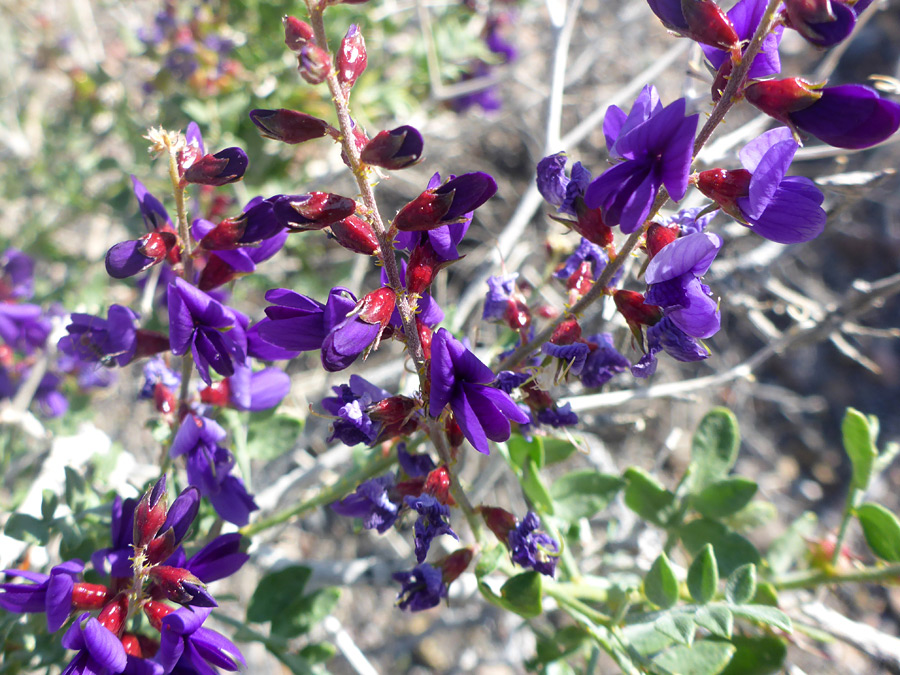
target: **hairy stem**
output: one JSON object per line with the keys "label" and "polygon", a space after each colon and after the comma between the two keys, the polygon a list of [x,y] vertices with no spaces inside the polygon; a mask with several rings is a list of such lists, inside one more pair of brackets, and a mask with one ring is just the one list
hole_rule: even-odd
{"label": "hairy stem", "polygon": [[846,583],[881,583],[890,582],[894,584],[900,583],[900,564],[894,564],[883,566],[872,566],[864,567],[847,572],[838,572],[833,570],[814,570],[795,573],[772,580],[773,586],[778,590],[809,589],[824,585],[834,585]]}

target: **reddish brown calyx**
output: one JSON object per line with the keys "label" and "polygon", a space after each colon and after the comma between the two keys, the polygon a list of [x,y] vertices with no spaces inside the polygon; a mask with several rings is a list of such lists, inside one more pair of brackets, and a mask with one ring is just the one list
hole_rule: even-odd
{"label": "reddish brown calyx", "polygon": [[680,233],[679,228],[668,226],[653,222],[649,227],[646,235],[645,248],[649,258],[652,259],[663,248],[677,239]]}
{"label": "reddish brown calyx", "polygon": [[441,503],[449,506],[453,506],[457,505],[450,493],[451,479],[447,465],[443,465],[434,469],[426,476],[422,492],[432,495]]}
{"label": "reddish brown calyx", "polygon": [[749,196],[749,187],[753,175],[748,171],[743,169],[732,170],[718,169],[711,169],[699,173],[697,177],[697,188],[706,196],[718,204],[722,210],[740,222],[746,222],[737,203],[737,199]]}
{"label": "reddish brown calyx", "polygon": [[314,40],[314,32],[312,28],[308,23],[293,16],[284,16],[282,20],[285,34],[285,45],[292,51],[299,53],[306,44]]}
{"label": "reddish brown calyx", "polygon": [[503,509],[496,507],[481,506],[478,509],[487,526],[504,545],[508,545],[508,536],[510,531],[516,527],[516,520],[513,514]]}
{"label": "reddish brown calyx", "polygon": [[444,260],[436,252],[427,238],[423,239],[413,250],[408,261],[405,279],[405,286],[408,292],[419,296],[428,289],[439,271],[460,259],[452,260]]}
{"label": "reddish brown calyx", "polygon": [[656,324],[662,317],[662,311],[658,306],[646,304],[642,294],[634,291],[618,290],[613,295],[614,301],[618,310],[622,315],[642,350],[644,350],[643,327]]}
{"label": "reddish brown calyx", "polygon": [[581,327],[576,319],[570,318],[559,324],[554,331],[549,341],[553,344],[558,345],[570,345],[580,341],[582,333]]}
{"label": "reddish brown calyx", "polygon": [[86,583],[80,582],[74,584],[72,595],[72,603],[73,609],[80,610],[94,610],[102,608],[112,597],[112,591],[105,585]]}
{"label": "reddish brown calyx", "polygon": [[293,231],[319,230],[354,214],[357,206],[355,200],[335,194],[315,191],[310,193],[305,201],[299,202],[291,202],[291,207],[303,218],[310,222],[299,226],[287,226]]}
{"label": "reddish brown calyx", "polygon": [[343,247],[354,252],[366,255],[375,255],[380,253],[380,245],[371,224],[367,221],[355,215],[351,215],[335,223],[330,226],[331,232],[339,244]]}
{"label": "reddish brown calyx", "polygon": [[470,546],[456,551],[435,563],[435,567],[441,570],[443,582],[448,585],[458,578],[462,573],[470,564],[474,556],[474,550]]}
{"label": "reddish brown calyx", "polygon": [[151,625],[157,630],[162,630],[162,620],[167,616],[175,611],[175,608],[163,602],[155,600],[149,600],[144,603],[143,610]]}
{"label": "reddish brown calyx", "polygon": [[201,402],[219,407],[226,407],[230,399],[230,384],[227,378],[220,381],[212,383],[211,385],[201,390],[200,395]]}
{"label": "reddish brown calyx", "polygon": [[708,45],[739,54],[740,50],[740,39],[731,20],[723,10],[713,0],[681,0],[681,6],[683,14],[688,26],[688,37]]}
{"label": "reddish brown calyx", "polygon": [[157,411],[165,415],[172,414],[175,410],[177,403],[175,395],[169,388],[160,382],[158,382],[154,385],[153,394],[154,405]]}
{"label": "reddish brown calyx", "polygon": [[821,88],[825,85],[811,83],[801,78],[789,78],[756,82],[743,89],[746,100],[763,112],[793,128],[789,115],[809,107],[822,97]]}
{"label": "reddish brown calyx", "polygon": [[128,611],[129,600],[127,594],[123,592],[115,596],[115,598],[105,605],[98,616],[99,623],[115,635],[119,636],[123,630]]}
{"label": "reddish brown calyx", "polygon": [[593,267],[591,261],[585,260],[579,266],[567,280],[567,288],[569,291],[569,302],[572,304],[589,291],[594,282]]}
{"label": "reddish brown calyx", "polygon": [[393,228],[399,231],[428,231],[444,224],[441,220],[447,213],[454,200],[455,190],[451,190],[445,193],[437,193],[431,190],[427,190],[400,209],[393,221]]}

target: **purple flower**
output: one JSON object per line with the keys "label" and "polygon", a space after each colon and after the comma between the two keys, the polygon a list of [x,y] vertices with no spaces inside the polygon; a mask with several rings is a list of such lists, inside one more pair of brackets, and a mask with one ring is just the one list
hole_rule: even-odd
{"label": "purple flower", "polygon": [[424,562],[433,539],[440,535],[447,534],[458,540],[458,537],[449,526],[449,508],[437,500],[434,496],[424,493],[417,497],[408,496],[404,499],[408,506],[418,512],[419,516],[414,524],[415,540],[415,550],[418,564]]}
{"label": "purple flower", "polygon": [[[497,89],[496,82],[488,81],[483,88],[457,97],[450,100],[450,105],[455,112],[462,113],[475,106],[480,107],[484,112],[491,113],[502,109],[502,100]],[[474,59],[461,74],[459,82],[464,82],[488,77],[494,74],[494,69],[481,59]]]}
{"label": "purple flower", "polygon": [[120,366],[126,365],[134,358],[137,345],[137,334],[135,326],[138,317],[130,308],[114,304],[109,307],[107,319],[96,316],[75,313],[71,315],[71,322],[66,328],[68,335],[59,339],[58,346],[62,352],[86,362],[104,362],[113,361]]}
{"label": "purple flower", "polygon": [[[746,45],[753,36],[757,29],[766,9],[766,0],[740,0],[727,13],[742,44]],[[766,35],[761,47],[750,68],[748,75],[748,79],[757,79],[780,73],[781,67],[778,49],[784,28],[779,24],[775,29]],[[706,45],[700,45],[703,51],[715,70],[719,70],[726,62],[731,64],[731,56],[729,52]]]}
{"label": "purple flower", "polygon": [[705,231],[710,221],[715,217],[715,213],[701,214],[705,209],[701,207],[695,207],[693,208],[683,209],[671,216],[662,219],[661,223],[665,226],[677,226],[682,235],[692,234]]}
{"label": "purple flower", "polygon": [[83,571],[84,565],[80,560],[72,560],[53,567],[48,575],[22,570],[3,570],[6,577],[21,578],[33,583],[0,583],[0,606],[8,611],[20,613],[46,613],[48,631],[55,632],[64,625],[72,608],[72,597],[76,577]]}
{"label": "purple flower", "polygon": [[493,372],[443,327],[435,333],[432,343],[430,409],[430,415],[435,418],[439,417],[448,403],[464,435],[479,452],[489,454],[488,439],[498,442],[507,440],[511,432],[510,422],[527,423],[528,419],[505,392],[487,385],[495,380]]}
{"label": "purple flower", "polygon": [[435,468],[435,464],[429,455],[425,454],[413,454],[406,452],[406,443],[400,443],[397,448],[399,466],[404,473],[411,478],[425,477]]}
{"label": "purple flower", "polygon": [[138,202],[140,211],[145,225],[148,232],[152,232],[165,229],[172,229],[172,222],[163,204],[151,193],[147,189],[141,181],[136,176],[132,175],[131,179],[133,187],[133,191]]}
{"label": "purple flower", "polygon": [[[198,551],[183,563],[176,565],[188,570],[206,584],[232,575],[249,559],[249,555],[241,551],[240,547],[242,538],[239,532],[218,536]],[[176,564],[171,561],[166,564]]]}
{"label": "purple flower", "polygon": [[247,664],[236,646],[219,633],[201,626],[211,612],[211,608],[184,607],[169,614],[162,619],[160,631],[160,646],[154,660],[163,666],[165,672],[180,673],[215,673],[214,666],[230,671],[236,671]]}
{"label": "purple flower", "polygon": [[571,404],[567,403],[561,407],[557,405],[539,410],[536,417],[536,423],[559,428],[567,426],[574,426],[578,424],[579,419],[576,413],[571,410]]}
{"label": "purple flower", "polygon": [[695,362],[709,358],[709,350],[695,337],[689,335],[679,328],[668,316],[664,316],[660,321],[647,329],[647,352],[631,369],[634,377],[647,378],[655,372],[657,365],[656,356],[660,351],[664,351],[676,360],[683,362]]}
{"label": "purple flower", "polygon": [[508,544],[513,562],[523,567],[529,567],[542,574],[553,577],[560,551],[559,544],[551,537],[545,533],[538,530],[540,523],[538,516],[533,512],[529,511],[521,523],[508,532]]}
{"label": "purple flower", "polygon": [[33,284],[34,262],[31,257],[16,249],[7,249],[0,260],[0,297],[0,301],[15,300],[19,301],[31,298],[34,292]]}
{"label": "purple flower", "polygon": [[221,186],[241,180],[248,166],[248,159],[246,154],[240,147],[230,147],[213,154],[208,154],[200,157],[183,169],[183,181],[200,185]]}
{"label": "purple flower", "polygon": [[258,411],[268,410],[277,406],[289,393],[291,385],[290,376],[281,370],[273,367],[254,372],[247,366],[238,366],[233,376],[227,379],[228,385],[228,403],[237,410]]}
{"label": "purple flower", "polygon": [[102,625],[88,613],[82,613],[62,637],[62,644],[65,648],[78,651],[78,653],[63,671],[61,675],[104,675],[108,673],[121,673],[125,671],[128,660],[124,647],[116,635]]}
{"label": "purple flower", "polygon": [[348,313],[357,305],[357,299],[346,289],[338,287],[331,289],[325,305],[308,297],[286,289],[274,289],[267,292],[265,297],[268,302],[275,303],[265,309],[269,321],[260,324],[258,330],[259,336],[271,344],[286,350],[298,352],[320,349],[328,334],[347,317]]}
{"label": "purple flower", "polygon": [[549,356],[557,359],[565,365],[566,372],[577,376],[581,373],[591,348],[585,342],[576,342],[569,344],[556,344],[549,342],[541,345],[541,352]]}
{"label": "purple flower", "polygon": [[644,223],[661,186],[665,185],[671,197],[677,201],[683,198],[687,188],[698,115],[685,116],[686,102],[682,98],[663,109],[655,88],[648,86],[639,94],[628,116],[616,106],[609,106],[603,126],[610,158],[625,160],[606,171],[589,185],[583,199],[589,208],[601,207],[605,223],[610,226],[619,225],[624,233],[632,233]]}
{"label": "purple flower", "polygon": [[[587,261],[591,263],[595,277],[599,275],[609,262],[609,258],[603,248],[593,243],[582,237],[578,246],[574,252],[570,255],[562,266],[554,272],[553,276],[558,279],[565,281],[569,279],[581,266],[583,262]],[[614,278],[610,283],[614,286],[618,279]]]}
{"label": "purple flower", "polygon": [[207,385],[211,384],[210,367],[225,378],[234,374],[236,364],[244,363],[246,350],[246,335],[236,318],[235,313],[192,285],[179,278],[168,286],[169,329],[170,341],[173,354],[182,355],[191,350],[200,376]]}
{"label": "purple flower", "polygon": [[[54,373],[46,373],[41,380],[35,393],[34,399],[41,413],[47,417],[54,418],[62,416],[68,409],[68,401],[64,395],[58,389],[62,383],[62,378]],[[27,378],[27,374],[23,374],[23,377]]]}
{"label": "purple flower", "polygon": [[108,575],[112,577],[129,578],[133,576],[131,557],[133,553],[132,545],[133,537],[134,512],[137,505],[137,499],[129,498],[124,500],[120,497],[116,496],[111,507],[111,538],[112,546],[96,551],[91,557],[91,562],[95,570],[102,575]]}
{"label": "purple flower", "polygon": [[393,475],[385,475],[364,482],[359,485],[354,493],[337,502],[331,504],[331,508],[340,515],[348,517],[361,518],[364,529],[376,529],[381,535],[392,527],[399,514],[399,505],[391,500],[391,493],[394,483]]}
{"label": "purple flower", "polygon": [[720,315],[717,302],[710,297],[711,292],[699,279],[708,269],[722,244],[721,237],[710,233],[699,233],[678,238],[662,248],[648,264],[645,274],[645,280],[650,286],[644,302],[662,308],[665,316],[669,317],[674,324],[688,335],[699,338],[709,338],[718,331],[720,324]]}
{"label": "purple flower", "polygon": [[788,19],[787,26],[796,30],[808,41],[817,47],[826,48],[836,45],[851,34],[861,13],[871,4],[871,0],[861,0],[852,4],[839,1],[810,2],[802,0],[790,0],[784,4]]}
{"label": "purple flower", "polygon": [[625,371],[630,365],[627,359],[615,349],[611,335],[607,333],[601,333],[586,337],[590,351],[581,370],[580,377],[584,386],[594,388],[600,387],[611,379],[616,374]]}
{"label": "purple flower", "polygon": [[441,571],[424,562],[411,570],[394,573],[391,577],[403,585],[398,596],[398,605],[400,609],[414,612],[429,609],[438,605],[441,599],[447,596],[448,591],[446,585],[443,581]]}
{"label": "purple flower", "polygon": [[482,317],[482,321],[496,321],[505,322],[509,308],[511,303],[515,303],[513,296],[515,292],[518,273],[489,277],[487,281],[489,289],[485,301]]}
{"label": "purple flower", "polygon": [[371,405],[389,397],[390,393],[368,382],[358,375],[351,375],[348,385],[341,385],[332,388],[336,396],[322,399],[322,405],[325,410],[335,417],[329,442],[337,439],[349,446],[364,443],[368,445],[374,444],[378,438],[381,428],[381,424],[372,420],[366,412]]}
{"label": "purple flower", "polygon": [[545,201],[561,210],[567,195],[567,187],[570,181],[565,172],[565,168],[567,161],[567,156],[564,151],[556,154],[545,157],[538,162],[536,172],[536,181],[538,189]]}
{"label": "purple flower", "polygon": [[144,378],[144,382],[139,395],[142,399],[152,400],[154,396],[154,391],[156,384],[160,383],[169,389],[174,391],[180,388],[181,380],[180,374],[169,368],[164,359],[156,357],[148,360],[144,365],[142,370]]}

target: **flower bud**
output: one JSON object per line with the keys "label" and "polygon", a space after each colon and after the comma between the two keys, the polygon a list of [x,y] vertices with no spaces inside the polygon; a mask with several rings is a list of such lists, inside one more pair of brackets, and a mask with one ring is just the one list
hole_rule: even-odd
{"label": "flower bud", "polygon": [[788,78],[780,80],[771,80],[755,82],[744,88],[744,95],[746,100],[763,112],[793,128],[789,115],[809,107],[822,97],[822,91],[816,91],[824,85],[817,85],[806,81],[800,78]]}
{"label": "flower bud", "polygon": [[712,0],[681,0],[681,8],[689,29],[690,37],[702,43],[726,50],[738,50],[741,41],[731,20],[723,10]]}
{"label": "flower bud", "polygon": [[743,223],[745,219],[737,203],[738,198],[749,197],[749,187],[753,175],[748,171],[743,169],[732,170],[712,169],[698,173],[697,187],[703,194],[717,203],[724,212]]}
{"label": "flower bud", "polygon": [[549,342],[556,345],[570,345],[581,340],[582,331],[577,319],[571,318],[560,323],[553,332]]}
{"label": "flower bud", "polygon": [[281,225],[293,231],[301,231],[320,230],[336,222],[354,214],[357,206],[355,200],[335,194],[322,192],[312,192],[305,196],[289,197],[275,203],[275,211]]}
{"label": "flower bud", "polygon": [[646,249],[650,260],[664,247],[679,237],[679,231],[677,227],[670,227],[654,222],[649,226],[646,236]]}
{"label": "flower bud", "polygon": [[438,271],[456,260],[445,261],[436,253],[428,238],[424,238],[412,251],[407,266],[405,278],[405,287],[409,293],[420,295],[428,289]]}
{"label": "flower bud", "polygon": [[656,324],[662,317],[662,311],[658,306],[645,304],[643,294],[634,291],[624,290],[617,290],[614,294],[614,301],[618,310],[629,324],[631,323],[650,326]]}
{"label": "flower bud", "polygon": [[168,336],[163,335],[155,331],[140,329],[135,330],[136,345],[134,359],[142,358],[150,356],[170,350],[170,344]]}
{"label": "flower bud", "polygon": [[207,251],[224,250],[232,250],[241,247],[240,239],[244,236],[247,225],[247,218],[239,216],[234,218],[228,218],[222,221],[206,234],[199,242],[199,247]]}
{"label": "flower bud", "polygon": [[210,255],[200,275],[197,286],[201,290],[207,292],[223,285],[238,277],[241,274],[219,256],[214,255]]}
{"label": "flower bud", "polygon": [[428,361],[431,357],[431,347],[433,336],[433,329],[416,317],[416,325],[418,334],[424,357]]}
{"label": "flower bud", "polygon": [[437,562],[433,565],[442,572],[442,579],[445,584],[449,584],[456,580],[469,565],[473,559],[474,553],[472,546],[455,551]]}
{"label": "flower bud", "polygon": [[358,304],[354,311],[358,312],[359,318],[363,321],[370,324],[379,324],[385,327],[390,320],[394,310],[396,302],[396,293],[389,287],[385,286],[367,294]]}
{"label": "flower bud", "polygon": [[397,170],[409,167],[418,163],[421,159],[423,148],[423,140],[421,135],[414,127],[406,125],[392,130],[379,132],[363,149],[360,155],[361,162],[390,170]]}
{"label": "flower bud", "polygon": [[380,253],[380,246],[371,224],[367,221],[355,215],[351,215],[335,223],[330,226],[331,232],[339,244],[345,248],[354,252],[366,255],[374,255]]}
{"label": "flower bud", "polygon": [[265,109],[256,109],[249,113],[250,119],[260,131],[263,137],[291,144],[297,144],[327,135],[332,126],[323,120],[305,113],[288,109],[269,110]]}
{"label": "flower bud", "polygon": [[164,474],[149,491],[145,493],[135,509],[133,539],[135,547],[141,548],[146,546],[156,535],[166,519],[167,514],[166,483],[166,477]]}
{"label": "flower bud", "polygon": [[426,476],[422,491],[433,496],[443,504],[450,505],[455,505],[455,501],[450,494],[450,489],[451,481],[448,469],[445,464],[434,469]]}
{"label": "flower bud", "polygon": [[151,568],[149,574],[150,578],[167,599],[185,605],[190,605],[204,607],[214,607],[218,605],[206,590],[206,585],[188,570],[164,565],[158,565]]}
{"label": "flower bud", "polygon": [[170,614],[176,611],[175,608],[163,602],[155,600],[147,600],[143,606],[143,610],[149,621],[152,627],[159,631],[162,629],[162,620]]}
{"label": "flower bud", "polygon": [[177,400],[173,392],[161,382],[157,382],[154,386],[153,393],[154,404],[157,411],[163,414],[170,414],[174,412],[177,404]]}
{"label": "flower bud", "polygon": [[427,190],[400,209],[393,221],[393,227],[400,231],[428,231],[441,225],[441,220],[448,211],[454,200],[454,192],[439,194],[431,190]]}
{"label": "flower bud", "polygon": [[358,26],[354,24],[348,30],[341,43],[337,58],[337,76],[343,90],[348,93],[359,76],[364,72],[367,64],[367,55],[364,38]]}
{"label": "flower bud", "polygon": [[505,546],[508,542],[508,533],[517,526],[515,515],[501,508],[481,506],[478,509],[487,526]]}
{"label": "flower bud", "polygon": [[309,83],[314,85],[322,83],[328,76],[331,71],[331,63],[328,53],[323,49],[313,43],[309,43],[301,49],[298,69],[301,77]]}
{"label": "flower bud", "polygon": [[445,429],[451,448],[458,449],[462,444],[465,438],[461,428],[453,415],[452,414],[447,417],[445,425]]}
{"label": "flower bud", "polygon": [[587,260],[583,260],[577,270],[567,279],[567,287],[570,292],[570,302],[574,302],[589,291],[594,281],[592,261]]}
{"label": "flower bud", "polygon": [[210,405],[221,407],[227,406],[229,402],[230,390],[229,380],[226,378],[207,387],[200,391],[200,396],[201,402]]}
{"label": "flower bud", "polygon": [[527,329],[531,324],[532,319],[530,311],[527,305],[521,300],[510,297],[504,315],[504,319],[507,325],[514,330],[520,330]]}
{"label": "flower bud", "polygon": [[104,607],[112,598],[112,591],[104,585],[79,582],[74,584],[71,601],[72,601],[72,608],[78,610],[95,610]]}
{"label": "flower bud", "polygon": [[127,593],[121,592],[110,602],[106,604],[97,617],[100,624],[109,631],[118,636],[123,630],[128,611],[129,600]]}
{"label": "flower bud", "polygon": [[121,641],[126,654],[138,658],[143,658],[144,654],[138,636],[131,633],[127,633],[122,636]]}
{"label": "flower bud", "polygon": [[585,205],[582,197],[578,197],[575,201],[576,219],[573,228],[583,237],[592,243],[605,248],[613,243],[614,237],[612,229],[604,223],[600,208],[590,209]]}
{"label": "flower bud", "polygon": [[153,231],[136,240],[122,242],[111,247],[107,253],[105,261],[107,272],[112,278],[123,279],[140,273],[161,262],[173,251],[178,252],[177,237],[174,233],[162,231]]}
{"label": "flower bud", "polygon": [[372,420],[380,422],[384,424],[393,424],[407,421],[415,412],[420,407],[416,400],[406,396],[398,395],[386,398],[371,405],[366,409],[366,413]]}
{"label": "flower bud", "polygon": [[291,51],[298,52],[309,42],[314,39],[314,32],[311,26],[306,22],[295,17],[285,15],[282,20],[285,34],[285,44]]}
{"label": "flower bud", "polygon": [[184,182],[203,185],[221,186],[241,180],[248,166],[248,159],[246,153],[239,147],[230,147],[212,155],[208,154],[198,159],[186,167],[182,165],[183,169],[182,178]]}

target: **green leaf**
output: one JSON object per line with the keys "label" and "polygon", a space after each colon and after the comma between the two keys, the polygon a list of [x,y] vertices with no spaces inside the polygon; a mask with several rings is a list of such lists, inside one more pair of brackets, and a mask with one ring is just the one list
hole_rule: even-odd
{"label": "green leaf", "polygon": [[798,559],[800,559],[807,550],[806,539],[814,533],[818,523],[817,514],[810,512],[805,512],[790,525],[786,531],[771,544],[767,553],[767,563],[775,576],[781,576],[790,570]]}
{"label": "green leaf", "polygon": [[570,441],[565,439],[548,437],[543,437],[544,465],[548,465],[566,460],[576,451],[577,447]]}
{"label": "green leaf", "polygon": [[683,613],[675,613],[667,612],[658,618],[653,624],[656,631],[670,638],[674,641],[681,644],[688,645],[693,643],[695,631],[695,625],[691,616]]}
{"label": "green leaf", "polygon": [[491,573],[496,569],[507,550],[504,545],[496,545],[481,554],[476,565],[475,574],[479,579]]}
{"label": "green leaf", "polygon": [[84,509],[88,504],[88,487],[84,478],[76,471],[70,467],[64,467],[65,477],[65,502],[73,512],[78,512]]}
{"label": "green leaf", "polygon": [[293,449],[304,424],[298,419],[282,415],[277,415],[268,419],[251,424],[248,429],[247,444],[248,453],[251,459],[269,461],[277,458]]}
{"label": "green leaf", "polygon": [[625,485],[625,481],[620,477],[591,470],[583,470],[569,473],[556,480],[552,485],[549,492],[554,502],[554,514],[570,523],[582,518],[589,518],[607,506],[608,504]]}
{"label": "green leaf", "polygon": [[540,477],[538,466],[532,458],[528,457],[525,461],[523,474],[520,480],[523,490],[528,499],[533,503],[537,511],[541,514],[553,514],[554,511],[552,499],[546,487]]}
{"label": "green leaf", "polygon": [[261,579],[250,601],[247,611],[247,621],[259,623],[278,620],[293,602],[302,595],[305,586],[311,575],[311,569],[303,566],[291,566],[275,572],[268,574]]}
{"label": "green leaf", "polygon": [[790,619],[787,614],[777,608],[765,605],[748,604],[730,606],[732,613],[736,616],[753,621],[773,626],[789,633],[792,632],[792,624]]}
{"label": "green leaf", "polygon": [[625,489],[625,502],[628,507],[644,519],[660,526],[664,527],[671,516],[675,503],[675,495],[642,469],[635,467],[630,467],[625,471],[624,476],[627,481],[627,485]]}
{"label": "green leaf", "polygon": [[873,503],[865,503],[856,509],[856,514],[862,526],[865,538],[869,546],[875,555],[889,562],[900,562],[900,523],[894,514],[883,506]]}
{"label": "green leaf", "polygon": [[695,558],[688,570],[687,579],[688,590],[695,601],[701,604],[709,602],[715,595],[719,580],[717,563],[712,545],[708,543]]}
{"label": "green leaf", "polygon": [[534,571],[528,571],[512,577],[504,583],[500,590],[501,595],[510,610],[525,618],[533,618],[540,615],[542,611],[542,586],[541,575]]}
{"label": "green leaf", "polygon": [[707,486],[725,477],[733,466],[737,458],[740,442],[740,435],[737,420],[732,412],[725,408],[714,408],[703,417],[693,437],[688,485],[690,493],[698,493]]}
{"label": "green leaf", "polygon": [[732,638],[733,628],[733,615],[727,606],[717,603],[713,603],[702,606],[698,609],[694,615],[694,620],[697,625],[709,631],[711,635],[728,639]]}
{"label": "green leaf", "polygon": [[738,567],[747,563],[759,564],[760,556],[755,547],[744,537],[732,531],[720,522],[702,518],[690,522],[683,526],[680,531],[681,539],[684,545],[692,555],[697,555],[706,544],[712,544],[718,566],[719,575],[726,578]]}
{"label": "green leaf", "polygon": [[531,458],[538,467],[542,467],[545,461],[543,440],[538,436],[533,436],[530,441],[519,435],[514,435],[506,442],[509,460],[512,465],[520,470],[524,470],[527,459]]}
{"label": "green leaf", "polygon": [[325,587],[296,599],[284,610],[278,620],[272,622],[272,634],[289,638],[298,636],[310,630],[332,612],[341,595],[341,589],[336,587]]}
{"label": "green leaf", "polygon": [[669,608],[677,602],[679,590],[678,581],[666,555],[662,553],[654,562],[644,580],[644,592],[647,598],[656,605],[664,609]]}
{"label": "green leaf", "polygon": [[743,604],[752,600],[756,594],[757,580],[757,572],[756,567],[753,563],[748,563],[737,568],[727,579],[725,593],[728,602],[734,604]]}
{"label": "green leaf", "polygon": [[299,651],[299,655],[308,662],[315,664],[323,663],[329,660],[335,656],[337,651],[335,646],[329,643],[312,643],[305,646]]}
{"label": "green leaf", "polygon": [[842,422],[842,435],[844,448],[851,461],[852,469],[851,489],[865,490],[868,486],[873,472],[873,467],[878,454],[873,434],[866,416],[852,408],[848,408]]}
{"label": "green leaf", "polygon": [[773,675],[780,673],[787,655],[787,645],[785,640],[772,636],[751,637],[745,636],[736,636],[732,641],[737,650],[721,675]]}
{"label": "green leaf", "polygon": [[673,674],[682,675],[717,675],[728,663],[735,651],[735,647],[727,642],[705,640],[697,642],[689,647],[679,645],[668,650],[653,659],[654,664]]}
{"label": "green leaf", "polygon": [[705,487],[699,494],[695,495],[692,501],[693,507],[704,516],[715,519],[723,518],[738,512],[746,506],[756,493],[758,486],[754,481],[739,477],[733,477],[715,482]]}
{"label": "green leaf", "polygon": [[756,592],[753,599],[753,603],[756,604],[771,606],[776,607],[779,605],[778,594],[777,590],[772,583],[763,581],[764,582],[758,582]]}
{"label": "green leaf", "polygon": [[50,530],[48,522],[38,519],[30,515],[21,513],[12,513],[5,524],[4,533],[10,537],[31,544],[42,545],[46,545],[50,536]]}
{"label": "green leaf", "polygon": [[577,650],[590,639],[590,634],[579,626],[573,625],[561,628],[552,635],[538,638],[536,646],[536,662],[542,664],[547,664],[560,659],[571,654]]}

